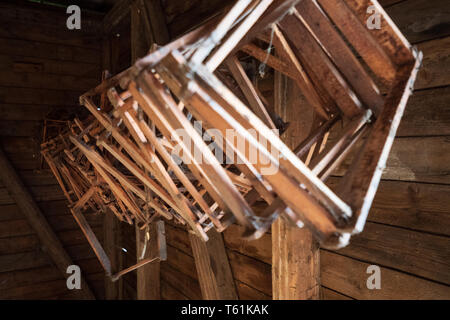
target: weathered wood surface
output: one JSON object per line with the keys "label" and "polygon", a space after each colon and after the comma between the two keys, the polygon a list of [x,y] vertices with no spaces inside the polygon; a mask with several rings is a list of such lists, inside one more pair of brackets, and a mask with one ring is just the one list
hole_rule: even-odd
{"label": "weathered wood surface", "polygon": [[[31,194],[27,190],[20,178],[2,150],[0,148],[0,162],[2,169],[0,172],[0,176],[8,191],[14,201],[26,217],[39,238],[46,251],[62,274],[67,278],[66,268],[73,264],[69,254],[64,249],[61,243],[37,205]],[[82,279],[83,295],[87,298],[91,299],[95,298],[86,281]]]}
{"label": "weathered wood surface", "polygon": [[190,243],[196,264],[197,273],[202,292],[203,299],[208,300],[237,300],[237,295],[235,286],[222,235],[213,229],[208,232],[209,239],[206,243],[194,234],[189,234]]}
{"label": "weathered wood surface", "polygon": [[[319,248],[310,231],[291,226],[289,222],[279,218],[272,226],[271,232],[272,260],[272,285],[273,299],[284,300],[306,300],[319,299],[320,279],[319,256]],[[306,138],[313,128],[313,120],[316,115],[304,106],[298,104],[299,93],[293,81],[276,72],[274,84],[274,93],[275,99],[274,104],[275,112],[281,115],[283,120],[287,122],[291,119],[300,119],[290,124],[288,131],[295,134],[284,136],[288,146],[293,148]],[[297,116],[302,113],[304,117]]]}
{"label": "weathered wood surface", "polygon": [[[0,22],[2,31],[0,33],[0,116],[2,120],[0,133],[1,143],[7,155],[62,245],[74,263],[81,267],[84,281],[88,283],[97,298],[104,298],[101,267],[87,246],[87,242],[68,211],[66,202],[60,198],[61,194],[56,187],[56,181],[50,177],[47,170],[41,168],[41,161],[38,150],[42,137],[43,118],[68,114],[78,105],[77,96],[99,80],[101,55],[100,57],[99,27],[100,15],[83,13],[83,29],[79,33],[67,30],[66,25],[67,15],[64,9],[59,8],[48,10],[41,5],[18,6],[14,4],[1,3]],[[8,299],[51,299],[67,297],[74,299],[80,298],[81,293],[67,290],[64,276],[48,257],[48,252],[18,206],[9,194],[7,194],[3,180],[0,184],[2,204],[9,203],[1,206],[0,265],[4,272],[0,273],[1,281],[1,297]],[[92,225],[95,233],[101,235],[101,218],[87,214],[87,218]],[[46,98],[53,93],[60,96],[56,99]]]}
{"label": "weathered wood surface", "polygon": [[[265,253],[256,254],[251,247],[253,242],[249,242],[248,250],[240,252],[241,245],[230,240],[234,232],[242,232],[242,227],[233,225],[224,232],[224,241],[239,299],[267,299],[271,297],[271,286],[270,265],[261,261],[261,259],[268,261],[271,259],[270,246],[265,249]],[[190,245],[188,232],[168,222],[166,230],[168,246],[168,260],[162,264],[162,281],[166,281],[193,300],[198,294],[190,295],[185,293],[185,289],[169,278],[168,274],[164,275],[164,269],[169,269],[165,266],[170,265],[172,271],[178,273],[178,277],[187,277],[191,283],[198,283],[196,270],[192,250]],[[265,237],[265,243],[270,243],[270,238]],[[201,294],[199,285],[196,286]],[[229,231],[231,236],[226,236]],[[258,239],[256,242],[262,241]]]}
{"label": "weathered wood surface", "polygon": [[[137,300],[160,300],[160,263],[158,261],[146,265],[138,269],[137,270]],[[157,225],[154,223],[149,226],[148,230],[140,230],[136,225],[136,248],[137,260],[138,262],[143,259],[157,257],[159,253],[157,245]],[[146,241],[146,232],[150,234]]]}
{"label": "weathered wood surface", "polygon": [[322,250],[321,255],[321,282],[323,286],[330,288],[353,298],[362,299],[449,299],[450,295],[450,289],[448,286],[425,280],[419,277],[380,266],[381,268],[381,290],[369,290],[366,285],[367,278],[371,275],[366,273],[367,267],[372,264],[363,262],[341,255]]}

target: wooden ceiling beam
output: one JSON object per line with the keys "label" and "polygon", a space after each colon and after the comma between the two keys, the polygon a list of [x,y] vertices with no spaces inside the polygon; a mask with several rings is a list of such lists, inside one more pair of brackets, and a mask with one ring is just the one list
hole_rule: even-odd
{"label": "wooden ceiling beam", "polygon": [[[59,270],[65,278],[71,275],[67,273],[67,267],[74,264],[74,263],[64,248],[61,242],[50,226],[37,204],[6,156],[1,147],[0,149],[0,177],[12,197],[34,230],[46,252]],[[87,282],[82,277],[81,282],[81,294],[88,299],[96,299]]]}
{"label": "wooden ceiling beam", "polygon": [[115,4],[111,10],[107,13],[103,19],[103,30],[105,34],[109,34],[130,12],[130,6],[132,1],[130,0],[120,0],[115,3]]}

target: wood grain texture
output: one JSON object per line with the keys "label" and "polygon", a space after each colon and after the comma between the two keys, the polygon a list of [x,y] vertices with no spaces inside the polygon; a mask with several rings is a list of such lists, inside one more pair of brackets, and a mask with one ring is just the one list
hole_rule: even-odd
{"label": "wood grain texture", "polygon": [[224,244],[222,235],[213,229],[208,232],[209,239],[206,243],[193,234],[189,234],[189,237],[196,266],[198,277],[202,292],[202,295],[205,300],[237,300],[237,295],[233,277]]}
{"label": "wood grain texture", "polygon": [[321,283],[326,287],[342,293],[355,299],[365,300],[368,299],[400,299],[404,300],[411,299],[450,299],[450,288],[444,285],[422,279],[415,276],[396,271],[388,268],[381,267],[381,290],[369,290],[366,285],[367,280],[370,275],[366,273],[369,264],[347,257],[326,251],[321,250]]}
{"label": "wood grain texture", "polygon": [[[0,177],[7,187],[8,191],[23,213],[27,218],[30,224],[37,234],[40,240],[46,248],[47,252],[62,274],[67,277],[66,271],[68,266],[73,264],[69,254],[64,249],[61,243],[50,226],[31,195],[27,190],[7,158],[2,149],[0,149],[0,164],[2,168],[0,172]],[[88,298],[95,298],[84,279],[82,282],[83,288],[83,295]]]}
{"label": "wood grain texture", "polygon": [[[310,231],[293,227],[283,219],[279,218],[272,226],[271,233],[272,231],[272,285],[273,299],[301,300],[319,299],[319,278],[320,274],[319,263],[319,249]],[[274,85],[275,95],[275,112],[281,115],[284,121],[289,121],[289,119],[296,119],[299,110],[305,110],[305,117],[296,123],[292,123],[287,132],[294,132],[297,134],[288,136],[291,139],[286,139],[284,143],[293,148],[307,136],[311,130],[314,117],[311,111],[308,111],[308,105],[299,104],[295,98],[299,95],[296,91],[294,82],[276,72]],[[307,120],[312,120],[308,124]]]}

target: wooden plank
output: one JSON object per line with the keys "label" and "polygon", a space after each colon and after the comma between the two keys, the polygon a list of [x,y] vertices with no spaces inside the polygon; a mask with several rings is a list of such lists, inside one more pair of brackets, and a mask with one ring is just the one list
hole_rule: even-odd
{"label": "wooden plank", "polygon": [[271,266],[258,260],[248,257],[237,252],[231,250],[227,250],[227,254],[229,258],[231,267],[233,273],[234,279],[244,283],[249,286],[269,296],[273,295],[272,294],[271,271]]}
{"label": "wooden plank", "polygon": [[213,229],[208,232],[209,241],[205,242],[193,234],[189,234],[190,241],[194,257],[203,299],[208,300],[237,300],[238,298],[230,266],[226,252],[222,235]]}
{"label": "wooden plank", "polygon": [[1,291],[0,296],[1,299],[44,299],[53,296],[66,293],[69,291],[65,283],[65,280],[58,279],[58,280],[49,281],[47,282],[29,285]]}
{"label": "wooden plank", "polygon": [[44,118],[53,111],[60,112],[63,114],[68,114],[71,108],[73,110],[74,106],[70,107],[45,105],[33,104],[28,105],[26,104],[0,104],[0,117],[5,121],[17,121],[25,119],[29,121],[40,121],[41,123]]}
{"label": "wooden plank", "polygon": [[[66,199],[62,200],[45,202],[37,202],[38,205],[43,212],[45,212],[46,216],[50,218],[51,217],[65,215],[69,214]],[[1,206],[2,213],[0,216],[0,221],[6,221],[11,220],[24,219],[25,217],[16,204],[7,205]]]}
{"label": "wooden plank", "polygon": [[[17,220],[2,221],[0,225],[0,238],[16,237],[20,236],[24,236],[34,234],[34,230],[29,224],[27,220],[23,216],[16,218]],[[46,214],[47,219],[50,225],[56,232],[60,232],[68,230],[73,230],[78,228],[78,226],[71,215],[66,214],[57,216],[49,216]],[[97,227],[101,225],[102,218],[100,215],[90,214],[85,214],[86,220],[89,221],[92,226]]]}
{"label": "wooden plank", "polygon": [[337,292],[324,287],[321,287],[321,300],[352,300],[352,298],[348,297]]}
{"label": "wooden plank", "polygon": [[145,56],[150,48],[151,43],[154,42],[153,34],[147,32],[152,30],[145,30],[144,18],[143,17],[145,8],[140,7],[141,1],[135,1],[130,3],[131,21],[131,52],[132,60],[131,62],[133,65],[136,60]]}
{"label": "wooden plank", "polygon": [[242,282],[238,281],[236,281],[236,286],[239,297],[239,300],[271,300],[271,296],[266,294],[251,287]]}
{"label": "wooden plank", "polygon": [[25,73],[12,70],[0,70],[0,86],[5,87],[18,87],[40,89],[60,90],[79,91],[85,91],[99,83],[97,79],[91,78],[68,75],[49,74],[41,72],[37,73]]}
{"label": "wooden plank", "polygon": [[[59,75],[66,75],[75,76],[83,78],[97,78],[101,73],[101,69],[97,64],[93,63],[79,62],[68,60],[69,61],[51,59],[46,57],[37,57],[20,55],[15,52],[11,52],[10,54],[0,54],[0,70],[5,71],[12,71],[20,73],[41,73]],[[97,57],[98,53],[94,51],[93,56]],[[48,48],[51,49],[56,50],[56,48]]]}
{"label": "wooden plank", "polygon": [[292,71],[287,63],[279,59],[271,54],[268,54],[267,51],[260,48],[255,45],[250,43],[244,46],[241,50],[247,54],[252,56],[261,62],[266,62],[267,65],[277,71],[281,72],[286,75],[292,78],[295,78],[296,73]]}
{"label": "wooden plank", "polygon": [[342,249],[337,253],[357,259],[391,268],[444,284],[450,285],[450,276],[448,272],[450,267],[449,262],[450,254],[448,250],[450,243],[449,237],[438,236],[375,223],[368,222],[365,227],[362,233],[353,237],[349,246]]}
{"label": "wooden plank", "polygon": [[101,59],[97,49],[93,49],[76,47],[65,44],[57,44],[20,39],[12,39],[0,38],[0,53],[5,55],[17,57],[25,57],[34,58],[51,59],[59,61],[75,62],[79,62],[91,64],[99,64]]}
{"label": "wooden plank", "polygon": [[424,56],[422,65],[418,75],[417,80],[414,86],[416,90],[419,89],[430,88],[450,85],[450,37],[445,37],[445,38],[424,42],[417,45],[418,50],[422,51]]}
{"label": "wooden plank", "polygon": [[202,300],[202,294],[198,282],[194,279],[180,272],[172,267],[166,263],[161,263],[161,279],[165,282],[176,288],[185,296],[191,300]]}
{"label": "wooden plank", "polygon": [[273,298],[277,300],[311,300],[319,299],[319,247],[315,241],[310,231],[305,228],[299,230],[297,226],[290,226],[289,223],[280,218],[272,225],[272,250],[273,254],[272,261],[272,276]]}
{"label": "wooden plank", "polygon": [[[319,299],[319,252],[318,247],[311,234],[308,230],[290,226],[288,222],[280,218],[272,225],[271,248],[272,278],[272,291],[273,299]],[[291,132],[290,135],[284,135],[283,137],[288,146],[292,148],[296,147],[298,143],[304,140],[314,128],[312,124],[315,118],[313,109],[304,104],[299,104],[298,95],[294,82],[279,73],[275,73],[274,93],[275,97],[274,108],[276,113],[281,115],[283,120],[296,119],[299,112],[305,116],[293,122],[287,132]]]}
{"label": "wooden plank", "polygon": [[[45,266],[54,265],[48,256],[46,247],[43,247],[38,250],[26,252],[2,255],[0,258],[0,272],[8,272],[20,270],[33,269]],[[82,243],[63,247],[74,256],[74,264],[79,266],[83,271],[83,266],[87,266],[88,270],[94,269],[98,272],[101,272],[101,267],[97,260],[94,264],[95,258],[94,260],[95,255],[87,243]],[[64,274],[59,276],[64,278]],[[93,265],[96,263],[95,268]]]}
{"label": "wooden plank", "polygon": [[382,112],[376,121],[364,146],[355,160],[351,170],[346,175],[342,184],[342,190],[338,192],[347,202],[352,208],[354,215],[352,218],[356,233],[362,229],[366,219],[384,168],[398,127],[411,91],[411,85],[415,80],[421,60],[420,53],[414,65],[405,65],[398,74],[396,83],[386,99]]}
{"label": "wooden plank", "polygon": [[[446,87],[420,91],[415,92],[411,97],[404,114],[397,133],[397,137],[419,137],[416,139],[408,139],[404,140],[400,139],[394,143],[392,154],[395,152],[397,145],[408,143],[416,146],[416,141],[420,141],[422,136],[446,136],[450,135],[450,109],[447,102],[450,101],[450,86]],[[435,148],[429,145],[429,143],[437,144],[446,142],[438,139],[425,139],[424,143],[420,143],[416,148],[425,154],[434,154],[439,157],[436,153]],[[415,163],[409,163],[414,172]],[[399,150],[404,150],[405,148],[399,146]],[[387,165],[389,167],[389,159]],[[423,146],[427,149],[422,149]]]}
{"label": "wooden plank", "polygon": [[[243,20],[224,38],[224,34],[219,36],[220,38],[212,40],[213,42],[223,39],[223,43],[214,50],[206,61],[205,65],[208,70],[214,71],[228,56],[236,47],[263,15],[267,18],[266,12],[274,0],[262,0],[257,2],[250,12],[246,15],[243,16]],[[238,13],[232,21],[237,20],[242,13],[244,13],[246,8],[250,1],[241,0],[236,2],[232,9],[229,11],[225,17],[231,14],[236,7],[241,6],[240,11],[238,8]],[[202,48],[197,51],[192,58],[193,63],[197,63],[203,61],[210,52],[212,48],[206,49],[206,51]],[[206,52],[208,53],[201,58],[199,60],[197,56],[201,56],[200,52]],[[214,31],[216,37],[221,33]],[[216,30],[218,30],[222,22],[218,26]],[[258,30],[258,27],[254,28]]]}
{"label": "wooden plank", "polygon": [[113,29],[119,25],[121,21],[125,18],[126,15],[130,13],[130,0],[119,0],[121,1],[116,1],[112,9],[107,13],[103,19],[102,24],[103,22],[103,30],[106,34],[113,31]]}
{"label": "wooden plank", "polygon": [[[352,90],[336,68],[308,30],[298,15],[291,15],[284,18],[279,24],[287,39],[293,43],[293,47],[295,51],[301,59],[302,63],[308,66],[308,70],[316,74],[319,78],[324,87],[342,111],[350,118],[361,112],[361,102],[355,95]],[[304,45],[299,45],[303,43]]]}
{"label": "wooden plank", "polygon": [[[39,250],[41,246],[40,242],[38,238],[34,233],[30,235],[23,235],[5,238],[0,238],[0,254],[13,254],[27,252],[35,250]],[[69,246],[78,244],[82,244],[86,243],[86,240],[80,229],[74,230],[67,230],[56,232],[58,237],[61,241],[64,246]],[[93,230],[97,235],[101,235],[101,231],[100,227],[94,227]],[[72,220],[74,219],[70,217]]]}
{"label": "wooden plank", "polygon": [[[251,254],[252,248],[254,248],[253,243],[259,243],[259,247],[256,251],[266,252],[268,248],[262,247],[260,240],[252,241],[248,241],[237,239],[233,239],[241,243],[247,243],[248,251],[244,251],[242,254],[238,252],[239,248],[234,245],[226,248],[227,254],[229,258],[230,264],[235,272],[234,273],[235,284],[239,299],[270,299],[271,295],[270,289],[270,265],[262,262],[260,256]],[[173,267],[188,275],[192,278],[197,278],[197,275],[189,239],[188,232],[178,227],[168,226],[167,231],[169,247],[168,248],[168,263]],[[238,232],[244,228],[234,225],[224,231],[227,232],[234,227],[238,227]],[[270,261],[271,257],[266,254],[265,261]],[[267,239],[263,242],[267,244]],[[268,239],[270,242],[270,234]],[[270,252],[270,245],[268,249]]]}
{"label": "wooden plank", "polygon": [[344,40],[317,4],[311,1],[301,1],[296,7],[308,26],[318,39],[320,43],[327,51],[331,58],[355,92],[360,97],[361,101],[377,115],[380,111],[383,104],[383,100],[377,87],[373,81],[357,59],[357,58],[347,45]]}
{"label": "wooden plank", "polygon": [[110,261],[98,239],[87,221],[84,216],[77,208],[72,208],[71,212],[85,236],[100,262],[104,268],[108,277],[112,274]]}
{"label": "wooden plank", "polygon": [[447,1],[443,0],[435,0],[431,2],[424,0],[410,0],[390,6],[386,10],[386,11],[405,36],[411,43],[415,43],[438,38],[450,35],[450,28],[447,23],[450,18],[450,10],[449,12]]}
{"label": "wooden plank", "polygon": [[[23,6],[24,2],[19,0],[20,1],[4,1],[0,4],[1,12],[0,17],[6,21],[14,20],[18,23],[27,23],[32,24],[41,28],[48,27],[60,26],[65,28],[67,19],[66,8],[54,6],[44,6],[34,3],[25,3],[28,4]],[[89,10],[83,10],[83,21],[84,19],[83,27],[79,32],[96,33],[100,31],[99,19],[104,15],[101,13]],[[82,8],[87,9],[86,7],[81,6]]]}
{"label": "wooden plank", "polygon": [[165,17],[165,13],[163,10],[161,0],[152,0],[148,1],[143,1],[148,14],[144,18],[148,19],[151,25],[155,42],[156,44],[160,45],[164,45],[168,43],[170,39],[169,31],[167,25]]}
{"label": "wooden plank", "polygon": [[[427,137],[399,137],[395,139],[384,170],[382,174],[381,179],[417,182],[435,183],[450,184],[450,179],[448,174],[449,170],[449,155],[446,151],[450,142],[449,136],[431,136]],[[333,174],[337,176],[342,176],[351,165],[351,162],[356,159],[353,152]],[[422,155],[419,157],[411,157],[411,154],[418,154]],[[355,146],[356,148],[363,143],[361,142]]]}
{"label": "wooden plank", "polygon": [[[17,170],[19,176],[27,187],[38,186],[46,186],[58,184],[54,176],[50,170],[45,169],[40,171],[30,170]],[[0,179],[0,188],[5,186]]]}
{"label": "wooden plank", "polygon": [[[110,261],[112,275],[120,270],[123,263],[120,246],[121,244],[121,233],[120,222],[112,212],[106,211],[103,218],[103,231],[104,239],[103,237],[104,250]],[[123,298],[123,279],[113,283],[109,277],[105,277],[104,281],[105,291],[105,299],[110,300],[119,300]]]}
{"label": "wooden plank", "polygon": [[[55,263],[64,277],[68,276],[66,272],[68,266],[73,264],[73,263],[70,257],[64,249],[61,243],[53,231],[31,195],[27,190],[2,150],[0,148],[0,165],[3,169],[0,172],[0,176],[2,180],[7,186],[8,190],[32,226],[35,230],[37,235],[45,246],[48,254]],[[82,280],[83,295],[88,298],[92,299],[94,297],[86,282]]]}
{"label": "wooden plank", "polygon": [[[63,279],[62,278],[58,270],[55,266],[46,266],[42,267],[38,267],[33,269],[21,270],[6,272],[0,274],[0,288],[2,291],[5,290],[40,283],[59,279]],[[84,267],[84,274],[88,279],[93,273],[98,274],[98,270],[91,268],[87,271]],[[76,295],[74,298],[76,299]]]}
{"label": "wooden plank", "polygon": [[78,105],[78,98],[82,91],[55,90],[30,88],[10,87],[6,88],[4,87],[0,87],[0,104],[21,104],[36,105],[36,101],[40,104],[47,105],[74,106]]}
{"label": "wooden plank", "polygon": [[347,39],[360,55],[375,74],[389,84],[394,79],[396,71],[396,67],[379,43],[372,37],[370,32],[367,28],[365,24],[363,24],[349,7],[347,2],[330,0],[318,0],[318,2],[330,18],[336,25]]}
{"label": "wooden plank", "polygon": [[[195,262],[194,257],[180,250],[176,247],[169,244],[167,250],[168,258],[166,262],[162,263],[162,265],[167,264],[176,269],[180,272],[198,281],[197,274],[196,266]],[[190,242],[187,243],[190,245]]]}
{"label": "wooden plank", "polygon": [[236,56],[234,56],[229,58],[226,62],[227,65],[234,78],[237,82],[249,103],[251,108],[255,113],[269,128],[276,129],[276,128],[262,101],[258,95],[251,81],[248,77],[245,71]]}
{"label": "wooden plank", "polygon": [[357,17],[364,26],[367,27],[367,22],[370,16],[367,8],[374,7],[379,15],[381,27],[379,28],[367,29],[372,37],[380,44],[393,63],[397,66],[403,66],[401,65],[412,63],[414,59],[414,57],[411,51],[411,46],[404,36],[393,22],[390,16],[389,17],[377,1],[369,0],[349,0],[345,2],[351,10],[355,13]]}
{"label": "wooden plank", "polygon": [[[100,36],[99,28],[92,28],[95,30],[86,32],[87,28],[83,28],[79,31],[75,32],[67,29],[66,22],[58,26],[54,25],[42,28],[40,24],[35,24],[27,22],[18,23],[15,19],[11,20],[7,19],[0,19],[0,38],[13,39],[18,39],[38,42],[42,42],[60,45],[68,45],[83,48],[99,50]],[[0,10],[1,13],[4,10]]]}
{"label": "wooden plank", "polygon": [[245,255],[264,262],[268,264],[272,263],[271,235],[266,233],[260,238],[256,240],[250,241],[245,240],[241,237],[244,232],[244,227],[234,224],[226,229],[223,233],[224,241],[226,247],[230,249]]}
{"label": "wooden plank", "polygon": [[189,300],[189,298],[179,291],[174,287],[168,283],[164,281],[161,281],[161,299],[164,300]]}
{"label": "wooden plank", "polygon": [[42,131],[43,123],[42,121],[28,121],[24,120],[14,121],[8,121],[0,120],[0,135],[6,137],[10,136],[15,137],[23,137],[32,136],[36,137],[41,135]]}
{"label": "wooden plank", "polygon": [[370,275],[366,272],[370,263],[361,262],[347,257],[323,250],[321,250],[321,283],[328,288],[342,293],[355,299],[399,300],[406,299],[414,300],[431,299],[450,299],[450,287],[397,271],[388,268],[380,267],[381,273],[381,290],[369,290],[366,285],[367,280]]}
{"label": "wooden plank", "polygon": [[187,230],[183,227],[175,226],[171,223],[169,221],[166,225],[166,237],[167,243],[185,253],[193,257],[192,249],[190,243],[189,236]]}
{"label": "wooden plank", "polygon": [[[450,186],[444,185],[394,181],[381,181],[370,212],[368,217],[368,221],[406,228],[406,229],[419,231],[441,235],[450,235],[448,228],[450,221],[449,209],[450,201],[445,195],[450,191]],[[338,186],[340,178],[331,177],[328,181],[332,189]]]}
{"label": "wooden plank", "polygon": [[[138,269],[137,270],[137,300],[157,300],[161,299],[160,284],[160,264],[158,260],[156,262],[148,264]],[[140,230],[136,224],[136,247],[137,261],[144,259],[157,257],[159,254],[157,239],[157,225],[155,222],[150,224],[146,230]],[[149,235],[146,235],[147,231]]]}
{"label": "wooden plank", "polygon": [[230,0],[222,1],[224,0],[195,0],[193,1],[186,1],[182,3],[178,1],[167,1],[164,6],[164,10],[166,14],[169,31],[172,39],[174,39],[188,31],[192,30],[199,26],[202,22],[207,20],[216,15],[226,7],[234,3],[234,1]]}
{"label": "wooden plank", "polygon": [[[48,186],[44,186],[30,187],[29,189],[34,198],[36,202],[48,201],[61,200],[65,199],[59,186],[53,185]],[[14,197],[8,193],[7,188],[0,188],[0,205],[13,204],[14,202]]]}

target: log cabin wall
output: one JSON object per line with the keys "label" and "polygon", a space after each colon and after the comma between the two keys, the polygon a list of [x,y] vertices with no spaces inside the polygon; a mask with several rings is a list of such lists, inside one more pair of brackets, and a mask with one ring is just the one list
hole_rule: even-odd
{"label": "log cabin wall", "polygon": [[[408,40],[423,52],[424,61],[415,86],[415,91],[408,104],[396,138],[364,231],[353,238],[349,246],[336,252],[321,249],[321,279],[323,298],[344,299],[450,299],[450,239],[450,211],[448,201],[450,189],[450,135],[450,54],[450,9],[447,1],[431,0],[379,1]],[[366,272],[368,265],[378,265],[381,269],[381,290],[367,290],[366,281],[369,276]],[[340,173],[338,169],[333,180],[337,181]]]}
{"label": "log cabin wall", "polygon": [[[450,298],[449,248],[450,212],[448,200],[450,189],[450,108],[448,103],[450,99],[450,14],[447,0],[380,0],[380,2],[409,41],[424,52],[424,62],[396,138],[387,166],[364,231],[361,235],[353,237],[348,247],[338,251],[321,250],[320,260],[321,270],[321,295],[323,299],[435,299]],[[271,233],[266,234],[259,241],[247,242],[239,239],[239,226],[231,226],[223,235],[236,286],[240,299],[270,299],[272,295],[271,262]],[[161,290],[163,299],[201,299],[200,288],[187,232],[178,226],[169,223],[166,229],[168,240],[168,260],[161,264]],[[193,26],[192,16],[206,18],[213,5],[224,6],[223,2],[206,5],[209,1],[185,1],[182,6],[178,0],[167,0],[165,9],[172,38]],[[298,110],[288,110],[282,117],[292,123],[284,136],[288,142],[304,133]],[[368,265],[378,265],[381,270],[381,290],[367,290],[366,282],[370,274],[366,273]],[[259,88],[269,100],[273,102],[273,77],[259,81]],[[332,178],[332,182],[339,181],[339,169]]]}
{"label": "log cabin wall", "polygon": [[[0,143],[8,158],[22,179],[74,263],[80,266],[84,277],[97,298],[104,297],[104,272],[84,236],[67,208],[65,197],[47,166],[41,163],[40,146],[43,137],[44,119],[62,119],[80,107],[77,96],[98,83],[101,78],[101,44],[99,40],[101,19],[96,15],[82,14],[82,30],[70,32],[66,27],[67,15],[64,8],[57,8],[41,5],[4,3],[0,4]],[[8,192],[4,184],[0,180],[0,299],[65,299],[80,298],[79,291],[68,291],[64,277],[52,262],[31,226]],[[102,216],[90,214],[86,217],[101,240],[102,237]],[[48,126],[55,123],[48,122]]]}

